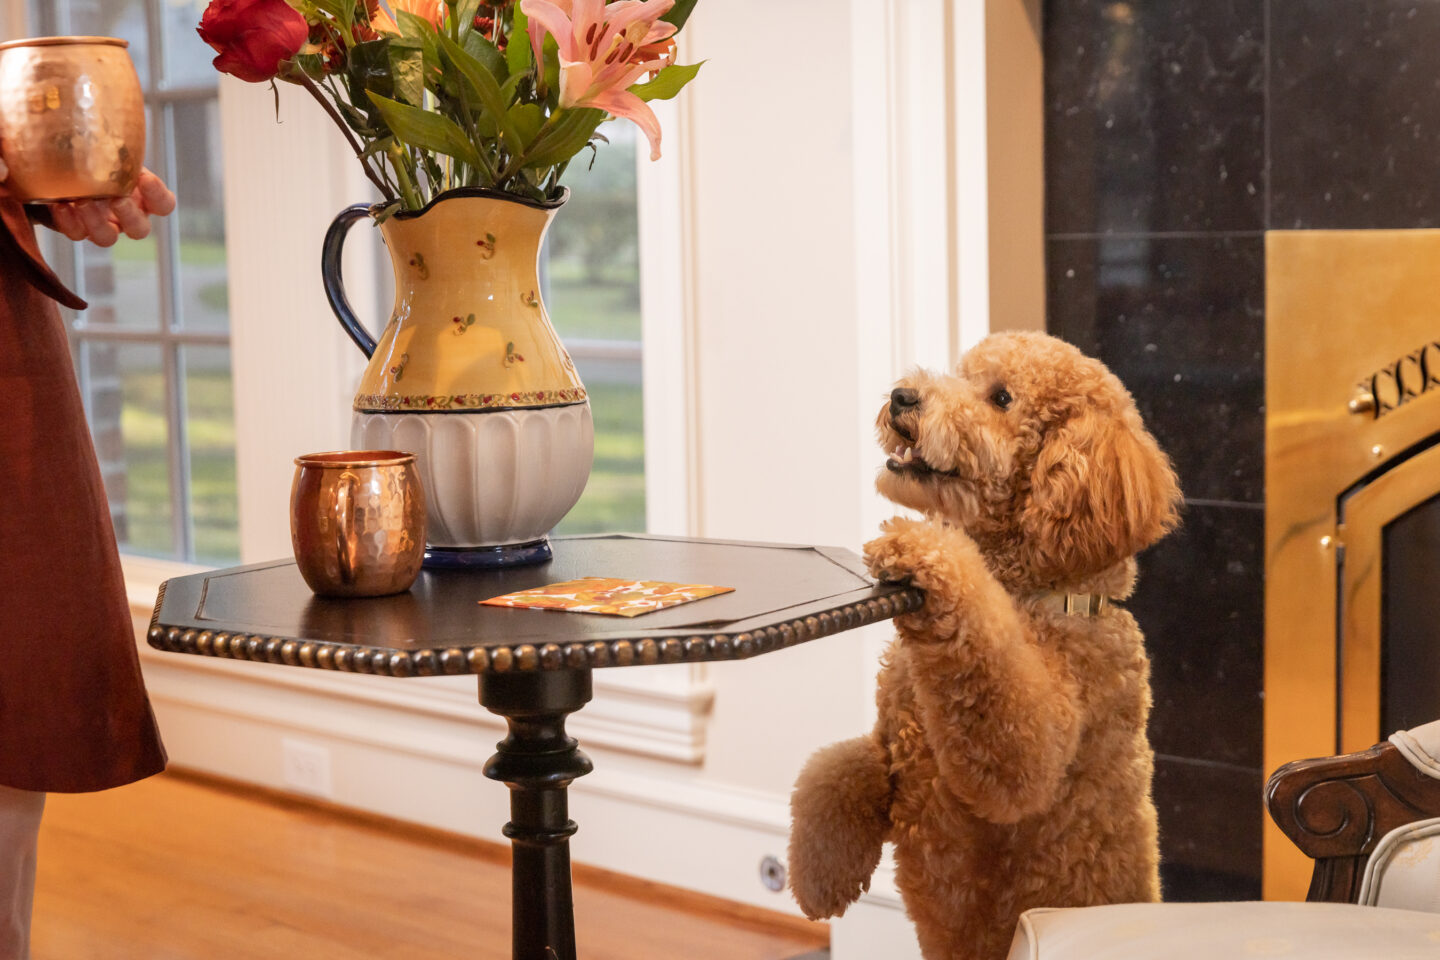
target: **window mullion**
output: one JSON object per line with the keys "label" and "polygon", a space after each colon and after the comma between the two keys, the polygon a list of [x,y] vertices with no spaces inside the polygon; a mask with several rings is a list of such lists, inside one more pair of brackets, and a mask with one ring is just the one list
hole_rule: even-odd
{"label": "window mullion", "polygon": [[[189,511],[191,485],[189,447],[185,421],[186,393],[181,359],[183,346],[175,340],[181,321],[179,314],[178,223],[172,218],[165,218],[157,232],[157,264],[160,289],[160,341],[164,356],[169,442],[169,468],[171,487],[173,542],[180,557],[187,560],[193,557],[193,529]],[[158,105],[157,113],[163,118],[164,134],[161,160],[164,170],[163,178],[173,182],[175,163],[173,143],[173,106]]]}
{"label": "window mullion", "polygon": [[167,339],[163,348],[170,438],[170,471],[172,490],[172,520],[173,538],[180,557],[187,560],[193,557],[193,525],[190,518],[190,479],[188,443],[185,426],[186,391],[181,359],[182,346]]}
{"label": "window mullion", "polygon": [[[193,528],[189,518],[190,488],[189,456],[185,420],[186,399],[180,345],[173,340],[173,333],[179,328],[178,225],[173,218],[164,218],[156,231],[156,254],[159,294],[160,345],[165,384],[171,505],[172,543],[179,557],[186,560],[193,556]],[[165,182],[175,183],[176,168],[174,114],[172,102],[164,96],[166,47],[161,0],[149,0],[145,5],[149,37],[148,61],[151,114],[160,131],[151,169]]]}

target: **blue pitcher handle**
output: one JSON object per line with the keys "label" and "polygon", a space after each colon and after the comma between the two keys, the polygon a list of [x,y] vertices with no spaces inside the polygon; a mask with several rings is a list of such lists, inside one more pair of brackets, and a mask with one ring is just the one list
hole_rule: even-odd
{"label": "blue pitcher handle", "polygon": [[342,210],[327,230],[322,247],[322,274],[324,289],[331,308],[347,334],[368,359],[372,356],[377,346],[377,342],[355,315],[344,290],[342,275],[342,255],[344,243],[350,228],[356,221],[369,218],[371,207],[365,204],[356,204]]}

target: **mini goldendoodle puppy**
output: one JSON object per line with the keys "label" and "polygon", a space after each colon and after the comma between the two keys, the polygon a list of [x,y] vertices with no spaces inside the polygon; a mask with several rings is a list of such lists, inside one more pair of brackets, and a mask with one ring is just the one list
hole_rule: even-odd
{"label": "mini goldendoodle puppy", "polygon": [[896,618],[898,633],[879,674],[877,726],[871,735],[822,748],[806,763],[793,793],[789,869],[795,900],[812,919],[838,915],[866,889],[886,839],[896,846],[897,882],[927,960],[988,960],[1005,957],[1019,913],[1031,907],[1158,900],[1157,819],[1150,793],[1154,759],[1145,734],[1151,697],[1143,639],[1131,614],[1111,603],[1131,594],[1136,574],[1135,554],[1175,526],[1180,495],[1171,464],[1144,427],[1128,392],[1102,364],[1048,335],[1025,333],[992,335],[965,355],[954,377],[920,372],[901,381],[877,419],[880,442],[891,455],[877,488],[895,503],[923,512],[925,520],[893,518],[864,550],[872,574],[886,580],[908,579],[927,593],[922,610]]}

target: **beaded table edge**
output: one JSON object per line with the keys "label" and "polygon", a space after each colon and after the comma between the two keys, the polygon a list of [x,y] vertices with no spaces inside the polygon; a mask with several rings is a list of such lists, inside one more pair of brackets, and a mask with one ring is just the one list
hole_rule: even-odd
{"label": "beaded table edge", "polygon": [[363,674],[400,677],[480,674],[744,659],[919,610],[925,595],[913,587],[758,630],[736,634],[698,634],[692,637],[513,645],[410,651],[308,640],[168,626],[159,622],[163,585],[147,635],[148,645],[163,651]]}

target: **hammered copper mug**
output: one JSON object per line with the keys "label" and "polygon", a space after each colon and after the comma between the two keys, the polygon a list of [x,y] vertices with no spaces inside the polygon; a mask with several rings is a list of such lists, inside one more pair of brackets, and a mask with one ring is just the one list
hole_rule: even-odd
{"label": "hammered copper mug", "polygon": [[308,454],[297,458],[291,498],[292,546],[301,575],[317,595],[336,597],[374,597],[407,591],[420,572],[425,546],[425,499],[413,453],[379,450]]}
{"label": "hammered copper mug", "polygon": [[129,196],[138,182],[144,161],[146,130],[143,92],[125,40],[106,37],[73,36],[18,40],[0,44],[0,157],[10,169],[4,190],[25,203]]}

